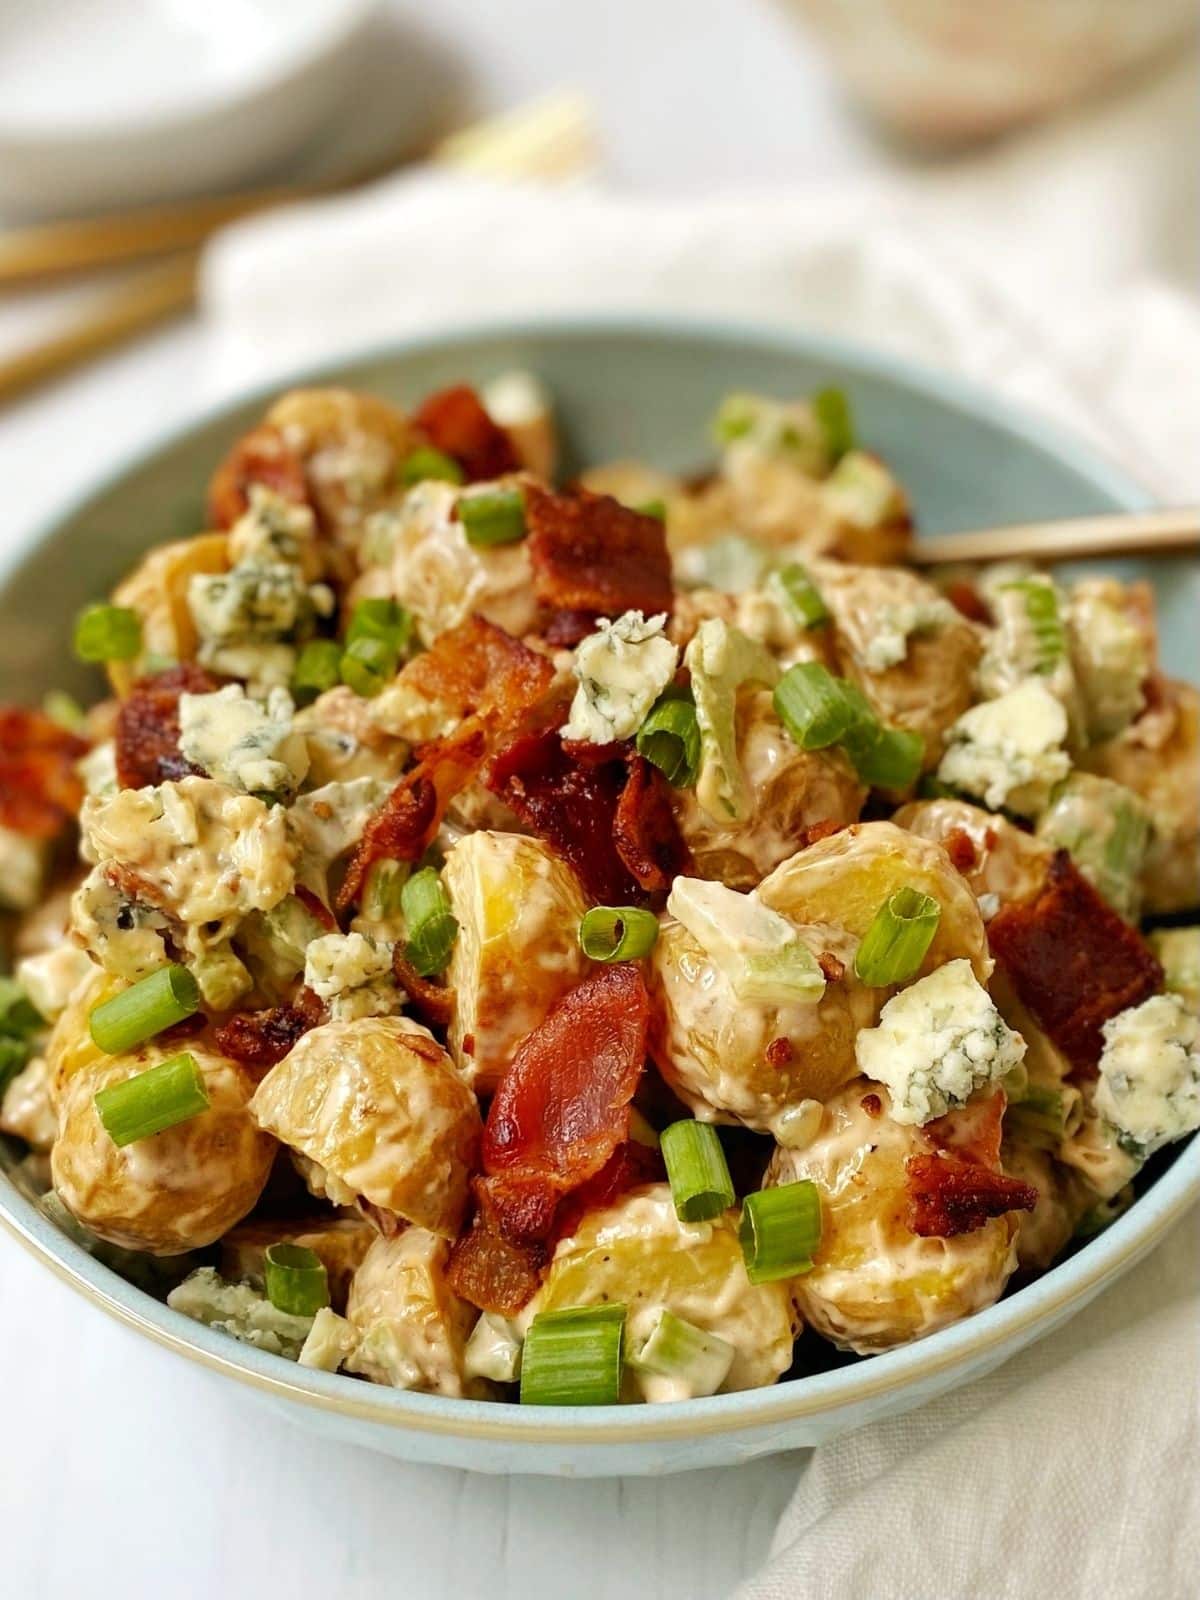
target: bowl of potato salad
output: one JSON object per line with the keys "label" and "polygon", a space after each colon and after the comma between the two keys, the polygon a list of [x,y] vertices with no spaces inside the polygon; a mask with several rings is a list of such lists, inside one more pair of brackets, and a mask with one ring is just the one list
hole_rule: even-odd
{"label": "bowl of potato salad", "polygon": [[1140,505],[1143,491],[1074,444],[960,386],[840,345],[749,330],[595,322],[481,331],[377,354],[203,420],[127,468],[18,550],[0,594],[0,1221],[88,1297],[154,1338],[332,1434],[411,1458],[497,1470],[588,1473],[673,1471],[816,1442],[975,1377],[1069,1316],[1149,1248],[1200,1192],[1200,793],[1200,703],[1186,619],[1198,600],[1195,564],[919,569],[908,560],[923,531]]}

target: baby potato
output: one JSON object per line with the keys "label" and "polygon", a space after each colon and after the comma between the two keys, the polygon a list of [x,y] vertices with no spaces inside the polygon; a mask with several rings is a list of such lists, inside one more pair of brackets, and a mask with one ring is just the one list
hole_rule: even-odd
{"label": "baby potato", "polygon": [[481,1093],[492,1093],[521,1041],[540,1024],[559,998],[579,981],[588,965],[579,947],[578,930],[587,906],[575,874],[540,840],[515,834],[481,831],[466,835],[447,855],[442,880],[460,927],[445,979],[456,995],[447,1045],[465,1080]]}
{"label": "baby potato", "polygon": [[672,800],[681,832],[692,853],[697,874],[739,889],[754,887],[766,874],[793,855],[803,841],[807,829],[826,822],[841,827],[857,819],[867,792],[841,749],[801,751],[774,713],[770,690],[752,690],[739,695],[737,718],[738,754],[754,806],[745,822],[718,823],[701,807],[692,789],[672,790]]}
{"label": "baby potato", "polygon": [[132,1077],[180,1053],[178,1045],[151,1043],[125,1055],[98,1057],[62,1080],[57,1097],[59,1125],[51,1156],[52,1183],[64,1203],[81,1224],[112,1244],[165,1257],[212,1244],[252,1209],[269,1175],[276,1148],[274,1141],[258,1130],[246,1109],[254,1086],[250,1073],[197,1038],[190,1038],[185,1047],[195,1061],[210,1101],[209,1109],[163,1132],[119,1148],[105,1131],[95,1106],[95,1093]]}
{"label": "baby potato", "polygon": [[89,1027],[90,1012],[127,986],[122,980],[109,974],[97,966],[73,993],[51,1030],[45,1046],[49,1093],[56,1111],[61,1109],[63,1097],[71,1081],[76,1075],[109,1059],[92,1040]]}
{"label": "baby potato", "polygon": [[[542,1287],[521,1315],[525,1326],[540,1312],[611,1302],[627,1305],[626,1349],[634,1353],[648,1336],[662,1308],[733,1345],[735,1354],[721,1393],[772,1385],[790,1367],[797,1328],[785,1283],[749,1284],[738,1239],[736,1213],[730,1212],[704,1223],[690,1224],[678,1221],[668,1185],[659,1183],[633,1190],[609,1207],[585,1213],[575,1233],[559,1242]],[[663,1387],[673,1381],[629,1368],[627,1374],[648,1401],[676,1397]]]}
{"label": "baby potato", "polygon": [[284,1220],[250,1220],[239,1224],[221,1239],[219,1271],[230,1282],[250,1281],[261,1287],[264,1281],[266,1251],[273,1243],[285,1242],[310,1249],[319,1257],[328,1274],[331,1304],[336,1312],[345,1308],[351,1280],[371,1245],[379,1236],[370,1222],[359,1214]]}
{"label": "baby potato", "polygon": [[1151,811],[1153,831],[1141,878],[1146,914],[1190,910],[1200,903],[1200,691],[1181,680],[1166,683],[1166,704],[1144,715],[1119,736],[1084,753],[1080,765],[1126,786],[1142,797]]}
{"label": "baby potato", "polygon": [[478,1395],[482,1389],[477,1380],[467,1380],[464,1370],[465,1344],[478,1312],[450,1290],[444,1277],[450,1249],[448,1242],[416,1226],[392,1238],[375,1238],[351,1280],[346,1315],[359,1339],[355,1349],[345,1362],[346,1369],[380,1384],[455,1397]]}
{"label": "baby potato", "polygon": [[1070,1241],[1080,1220],[1096,1199],[1081,1175],[1058,1162],[1048,1150],[1009,1128],[1006,1124],[1001,1161],[1007,1174],[1028,1183],[1038,1191],[1038,1201],[1033,1211],[1018,1213],[1017,1251],[1019,1269],[1035,1274],[1050,1267]]}
{"label": "baby potato", "polygon": [[893,1121],[886,1089],[863,1078],[849,1083],[826,1103],[820,1132],[804,1149],[777,1149],[766,1174],[764,1188],[808,1179],[817,1185],[821,1199],[822,1235],[811,1271],[790,1280],[797,1306],[807,1322],[838,1346],[865,1355],[919,1338],[994,1303],[1016,1266],[1017,1217],[1012,1213],[988,1220],[982,1227],[949,1238],[917,1236],[908,1226],[907,1160],[929,1147],[921,1129]]}
{"label": "baby potato", "polygon": [[832,926],[805,930],[810,947],[835,957],[844,970],[841,978],[829,982],[817,1003],[748,1002],[738,997],[728,977],[686,928],[670,920],[662,927],[652,955],[649,982],[652,1004],[651,1053],[664,1079],[700,1120],[737,1121],[760,1132],[773,1133],[782,1144],[803,1136],[820,1101],[857,1073],[854,1042],[857,1031],[876,1022],[887,991],[869,989],[858,982],[851,969],[856,942]]}
{"label": "baby potato", "polygon": [[142,622],[142,649],[137,660],[111,662],[107,670],[115,693],[126,695],[135,679],[143,673],[147,653],[174,661],[185,661],[194,658],[199,640],[187,598],[190,579],[196,574],[221,574],[231,567],[227,534],[214,532],[154,547],[137,567],[113,592],[111,603],[134,610]]}
{"label": "baby potato", "polygon": [[881,721],[919,734],[925,743],[925,769],[936,766],[942,754],[946,731],[973,702],[975,668],[983,651],[978,631],[924,580],[905,570],[822,562],[814,564],[813,576],[834,622],[834,649],[839,671],[858,685]]}
{"label": "baby potato", "polygon": [[[895,812],[892,820],[896,825],[953,851],[953,861],[979,900],[986,894],[994,898],[993,911],[1003,905],[1022,902],[1036,894],[1043,886],[1054,851],[1043,841],[1019,828],[1005,818],[967,802],[951,799],[910,802]],[[971,849],[968,853],[958,836],[964,836]]]}
{"label": "baby potato", "polygon": [[941,846],[883,820],[855,824],[800,851],[775,869],[758,887],[760,901],[798,924],[829,924],[846,930],[857,941],[863,937],[880,906],[897,890],[907,886],[933,897],[942,908],[938,927],[917,977],[959,957],[969,959],[979,981],[985,985],[993,969],[984,926],[973,895]]}
{"label": "baby potato", "polygon": [[423,1027],[402,1017],[369,1017],[327,1023],[307,1033],[260,1082],[250,1107],[257,1124],[320,1168],[326,1191],[337,1197],[347,1192],[445,1237],[455,1238],[467,1208],[469,1176],[476,1165],[482,1128],[477,1099],[457,1074],[449,1056]]}

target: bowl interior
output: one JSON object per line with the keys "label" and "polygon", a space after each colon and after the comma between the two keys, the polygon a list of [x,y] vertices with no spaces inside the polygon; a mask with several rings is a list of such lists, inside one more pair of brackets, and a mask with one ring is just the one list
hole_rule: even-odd
{"label": "bowl interior", "polygon": [[[734,387],[792,396],[832,383],[848,390],[862,438],[888,460],[912,494],[920,527],[932,531],[1137,506],[1150,500],[1141,486],[1049,426],[1022,418],[967,387],[834,342],[731,328],[635,325],[626,320],[471,332],[367,356],[317,376],[409,402],[432,388],[459,380],[480,382],[513,365],[535,370],[555,395],[564,428],[567,473],[584,463],[631,455],[672,468],[699,468],[707,456],[706,425],[722,395]],[[565,1470],[604,1470],[586,1452],[607,1436],[665,1438],[693,1426],[706,1434],[800,1413],[861,1420],[855,1394],[896,1395],[908,1385],[919,1399],[922,1371],[969,1372],[973,1353],[1033,1337],[1139,1254],[1200,1190],[1200,1140],[1182,1152],[1124,1219],[1053,1272],[989,1310],[907,1349],[847,1366],[831,1352],[822,1370],[764,1391],[666,1407],[634,1408],[648,1415],[584,1413],[573,1423],[499,1407],[410,1395],[297,1369],[182,1319],[109,1272],[56,1232],[3,1174],[16,1152],[0,1139],[0,1210],[55,1268],[149,1333],[274,1391],[378,1421],[479,1438],[482,1432],[543,1440],[565,1430]],[[10,546],[8,575],[0,581],[0,699],[32,701],[55,685],[95,693],[96,682],[69,664],[71,622],[78,607],[102,595],[148,545],[201,528],[204,488],[212,467],[233,438],[260,416],[267,396],[259,395],[181,431],[89,494],[52,526]],[[1194,626],[1200,583],[1195,562],[1146,563],[1160,600],[1165,665],[1176,674],[1197,676]],[[787,1448],[810,1439],[780,1426],[758,1448]]]}

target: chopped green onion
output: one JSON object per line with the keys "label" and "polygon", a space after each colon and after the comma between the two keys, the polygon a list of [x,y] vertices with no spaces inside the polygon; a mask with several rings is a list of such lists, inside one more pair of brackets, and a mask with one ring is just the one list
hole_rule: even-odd
{"label": "chopped green onion", "polygon": [[626,1307],[606,1304],[545,1313],[535,1316],[526,1335],[522,1353],[520,1400],[525,1405],[601,1405],[619,1402]]}
{"label": "chopped green onion", "polygon": [[640,514],[665,523],[667,519],[667,507],[665,501],[660,498],[654,498],[638,504],[634,509]]}
{"label": "chopped green onion", "polygon": [[466,494],[458,500],[458,517],[463,526],[467,541],[473,545],[486,547],[515,542],[524,537],[526,530],[523,495],[519,490],[502,490]]}
{"label": "chopped green onion", "polygon": [[1002,585],[1002,591],[1009,590],[1020,593],[1023,598],[1026,618],[1030,626],[1035,652],[1033,670],[1037,675],[1050,676],[1067,655],[1066,631],[1061,616],[1057,592],[1052,582],[1043,579],[1029,578]]}
{"label": "chopped green onion", "polygon": [[905,982],[915,974],[926,956],[940,922],[941,908],[937,900],[908,886],[892,894],[877,910],[858,948],[854,965],[856,976],[870,987],[885,987]]}
{"label": "chopped green onion", "polygon": [[401,888],[401,903],[408,932],[406,959],[420,976],[430,977],[444,971],[459,928],[457,920],[450,911],[450,904],[436,869],[426,866],[410,877]]}
{"label": "chopped green onion", "polygon": [[311,1248],[284,1241],[271,1244],[266,1249],[264,1263],[265,1288],[270,1303],[278,1310],[301,1317],[309,1317],[330,1303],[327,1269],[319,1257]]}
{"label": "chopped green onion", "polygon": [[40,1031],[45,1025],[43,1018],[28,997],[21,983],[11,976],[0,976],[0,1035],[24,1039]]}
{"label": "chopped green onion", "polygon": [[465,474],[458,462],[448,455],[432,447],[424,446],[413,450],[400,465],[399,474],[400,483],[407,488],[425,481],[434,480],[460,484],[464,482]]}
{"label": "chopped green onion", "polygon": [[694,701],[690,692],[671,687],[663,694],[651,709],[637,733],[635,742],[638,753],[660,770],[674,788],[688,788],[695,784],[701,759],[701,737]]}
{"label": "chopped green onion", "polygon": [[806,662],[790,667],[773,691],[774,710],[801,750],[822,749],[842,741],[853,728],[869,724],[874,720],[862,693],[845,680],[835,676],[820,662]]}
{"label": "chopped green onion", "polygon": [[70,733],[81,733],[85,726],[85,714],[74,697],[62,691],[52,690],[44,696],[42,704],[43,713]]}
{"label": "chopped green onion", "polygon": [[754,397],[738,393],[732,393],[723,399],[712,425],[713,438],[720,444],[729,444],[749,434],[755,426],[759,410],[759,403]]}
{"label": "chopped green onion", "polygon": [[183,1053],[96,1093],[94,1100],[99,1119],[115,1145],[122,1147],[157,1134],[188,1120],[208,1109],[210,1101],[195,1059],[190,1053]]}
{"label": "chopped green onion", "polygon": [[924,757],[924,744],[920,733],[874,723],[851,729],[843,743],[860,779],[871,787],[892,790],[906,790],[917,780]]}
{"label": "chopped green onion", "polygon": [[342,648],[334,639],[315,639],[308,642],[301,651],[291,678],[291,691],[298,705],[308,703],[337,685],[340,681]]}
{"label": "chopped green onion", "polygon": [[814,414],[822,430],[831,462],[835,464],[855,446],[855,430],[849,401],[844,391],[830,386],[818,392],[811,402]]}
{"label": "chopped green onion", "polygon": [[90,1036],[100,1050],[113,1055],[123,1053],[195,1013],[200,1007],[200,994],[195,978],[184,966],[173,964],[159,969],[94,1008],[89,1017]]}
{"label": "chopped green onion", "polygon": [[363,914],[369,921],[386,922],[401,914],[403,906],[402,897],[403,888],[411,873],[411,865],[406,862],[384,859],[373,863],[367,877],[362,905]]}
{"label": "chopped green onion", "polygon": [[142,624],[139,615],[131,609],[107,604],[95,604],[84,610],[77,619],[74,640],[75,653],[81,661],[96,663],[134,659],[139,654],[142,644]]}
{"label": "chopped green onion", "polygon": [[671,1124],[661,1134],[660,1145],[678,1218],[686,1223],[708,1220],[727,1210],[735,1201],[735,1192],[724,1153],[715,1128],[710,1124],[688,1119]]}
{"label": "chopped green onion", "polygon": [[829,618],[829,612],[820,594],[804,566],[798,562],[792,562],[772,574],[768,582],[781,596],[796,622],[805,629],[823,625]]}
{"label": "chopped green onion", "polygon": [[370,597],[361,601],[355,606],[347,631],[345,642],[348,646],[361,639],[372,639],[381,641],[399,657],[407,654],[413,631],[413,620],[406,608],[391,598]]}
{"label": "chopped green onion", "polygon": [[590,908],[581,920],[578,931],[579,945],[589,959],[605,963],[640,959],[649,954],[655,943],[659,929],[658,920],[652,912],[632,907],[601,907]]}
{"label": "chopped green onion", "polygon": [[752,1192],[744,1200],[739,1233],[747,1274],[753,1285],[802,1274],[810,1270],[821,1238],[821,1210],[819,1192],[813,1181],[801,1181]]}
{"label": "chopped green onion", "polygon": [[715,1394],[728,1375],[737,1350],[731,1343],[676,1316],[664,1306],[638,1352],[630,1357],[630,1365],[653,1374],[681,1380],[691,1395],[699,1397]]}
{"label": "chopped green onion", "polygon": [[925,773],[920,778],[917,788],[918,798],[927,800],[940,799],[963,799],[962,791],[938,778],[934,773]]}
{"label": "chopped green onion", "polygon": [[372,698],[381,692],[390,678],[396,673],[397,654],[384,640],[368,636],[360,636],[348,645],[341,657],[340,672],[342,682],[364,698]]}

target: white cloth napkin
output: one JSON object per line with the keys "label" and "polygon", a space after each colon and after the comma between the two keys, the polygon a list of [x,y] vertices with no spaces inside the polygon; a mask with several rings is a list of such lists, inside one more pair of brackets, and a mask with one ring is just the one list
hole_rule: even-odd
{"label": "white cloth napkin", "polygon": [[[1151,275],[1167,235],[1178,243],[1179,168],[1161,120],[1124,112],[1047,132],[972,164],[892,183],[669,204],[579,188],[549,192],[427,175],[240,226],[219,241],[205,262],[204,301],[215,334],[213,383],[218,392],[394,336],[478,320],[604,309],[695,311],[839,332],[966,373],[1076,427],[1167,497],[1200,497],[1200,309],[1183,290]],[[1189,1595],[1200,1565],[1196,1328],[1200,1297],[1200,1226],[1194,1216],[1153,1259],[1065,1330],[969,1389],[815,1451],[780,1527],[770,1567],[742,1591],[745,1600],[1026,1600]]]}

